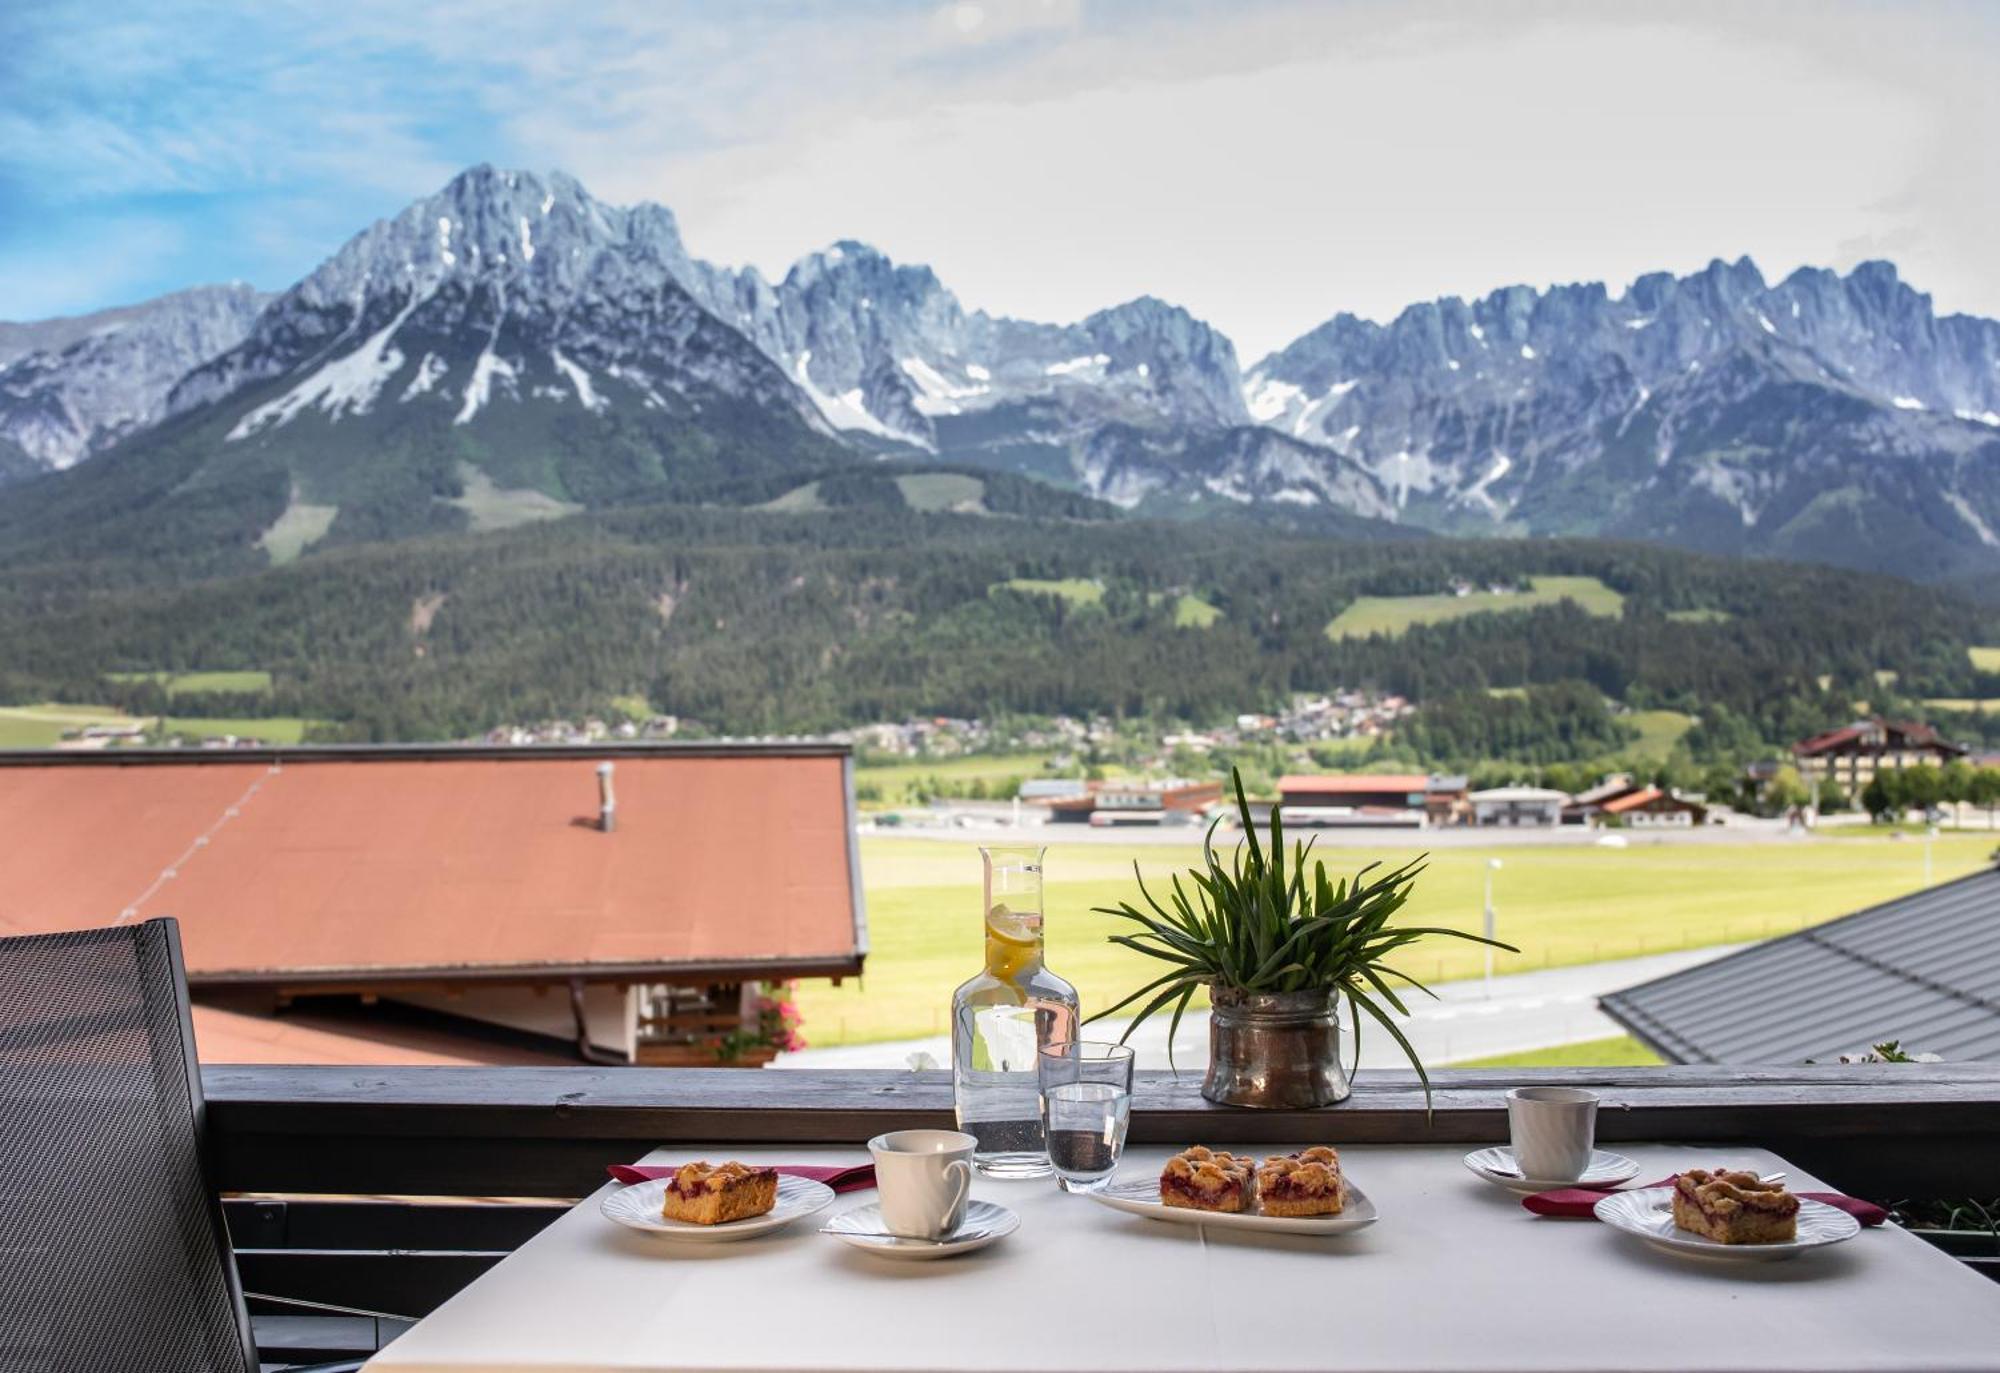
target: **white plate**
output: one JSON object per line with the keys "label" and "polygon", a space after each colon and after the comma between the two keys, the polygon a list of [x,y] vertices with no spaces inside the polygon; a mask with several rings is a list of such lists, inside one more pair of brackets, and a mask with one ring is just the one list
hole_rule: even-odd
{"label": "white plate", "polygon": [[1478,1176],[1519,1193],[1527,1194],[1573,1187],[1608,1188],[1630,1180],[1639,1173],[1639,1163],[1625,1156],[1602,1150],[1593,1150],[1589,1164],[1581,1178],[1562,1180],[1537,1180],[1517,1176],[1518,1164],[1511,1147],[1501,1146],[1472,1151],[1464,1157],[1464,1164]]}
{"label": "white plate", "polygon": [[1677,1228],[1672,1220],[1671,1205],[1674,1189],[1663,1187],[1613,1193],[1596,1203],[1594,1210],[1598,1220],[1664,1249],[1714,1259],[1753,1262],[1780,1260],[1852,1238],[1862,1229],[1857,1219],[1840,1209],[1801,1197],[1794,1241],[1763,1244],[1725,1244]]}
{"label": "white plate", "polygon": [[1345,1179],[1346,1201],[1341,1214],[1329,1216],[1285,1217],[1248,1213],[1225,1213],[1166,1206],[1160,1199],[1157,1174],[1116,1176],[1104,1189],[1084,1194],[1109,1208],[1164,1222],[1304,1235],[1333,1235],[1358,1230],[1374,1223],[1380,1216],[1372,1201],[1357,1187]]}
{"label": "white plate", "polygon": [[824,1183],[780,1174],[778,1181],[778,1195],[774,1209],[762,1215],[716,1225],[704,1225],[665,1219],[662,1209],[667,1182],[663,1178],[626,1186],[607,1195],[599,1205],[604,1217],[630,1229],[678,1241],[715,1243],[741,1240],[775,1231],[825,1208],[836,1195]]}
{"label": "white plate", "polygon": [[919,1260],[939,1259],[984,1248],[1014,1232],[1019,1226],[1019,1217],[1010,1209],[990,1202],[970,1200],[960,1230],[940,1240],[912,1239],[884,1234],[885,1224],[879,1204],[868,1204],[835,1216],[822,1230],[859,1249],[885,1258]]}

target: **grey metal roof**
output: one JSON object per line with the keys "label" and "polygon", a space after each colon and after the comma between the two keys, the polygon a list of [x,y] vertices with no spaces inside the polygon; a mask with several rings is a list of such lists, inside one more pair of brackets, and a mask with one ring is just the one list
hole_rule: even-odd
{"label": "grey metal roof", "polygon": [[1748,1064],[1821,1063],[1893,1038],[1908,1052],[1930,1052],[1954,1062],[2000,1061],[2000,868],[1989,869],[1603,997],[1601,1008],[1672,1062]]}

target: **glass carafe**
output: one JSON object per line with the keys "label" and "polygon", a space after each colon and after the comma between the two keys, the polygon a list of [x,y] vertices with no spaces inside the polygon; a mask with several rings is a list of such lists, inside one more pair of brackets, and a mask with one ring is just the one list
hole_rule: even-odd
{"label": "glass carafe", "polygon": [[1040,1108],[1037,1063],[1040,1045],[1074,1037],[1079,1015],[1078,995],[1071,985],[1047,970],[1044,960],[1043,847],[1034,845],[996,845],[983,847],[985,968],[954,992],[952,1021],[954,1098],[959,1128],[978,1140],[973,1162],[986,1175],[1019,1178],[1045,1176],[1051,1172]]}

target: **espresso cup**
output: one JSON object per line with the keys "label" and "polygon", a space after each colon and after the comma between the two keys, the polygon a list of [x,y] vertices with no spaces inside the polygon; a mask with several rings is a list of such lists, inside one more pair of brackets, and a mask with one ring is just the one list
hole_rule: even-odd
{"label": "espresso cup", "polygon": [[1585,1089],[1561,1087],[1528,1087],[1511,1090],[1507,1095],[1512,1150],[1516,1165],[1526,1180],[1574,1182],[1587,1171],[1594,1145],[1594,1127],[1599,1098]]}
{"label": "espresso cup", "polygon": [[912,1239],[937,1240],[954,1233],[963,1223],[971,1179],[971,1161],[977,1141],[971,1135],[949,1130],[914,1129],[885,1133],[869,1141],[884,1225],[890,1234]]}

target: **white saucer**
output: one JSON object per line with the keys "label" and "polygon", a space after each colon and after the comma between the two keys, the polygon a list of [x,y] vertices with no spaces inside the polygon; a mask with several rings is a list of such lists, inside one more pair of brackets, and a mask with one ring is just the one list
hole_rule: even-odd
{"label": "white saucer", "polygon": [[885,1258],[919,1260],[940,1259],[981,1249],[1014,1232],[1020,1225],[1018,1214],[1001,1205],[973,1199],[967,1203],[965,1218],[957,1231],[941,1240],[910,1239],[886,1234],[880,1204],[869,1204],[841,1213],[822,1227],[822,1233],[830,1234],[856,1248]]}
{"label": "white saucer", "polygon": [[1716,1260],[1759,1263],[1791,1258],[1808,1250],[1842,1242],[1857,1235],[1862,1228],[1855,1217],[1835,1207],[1801,1197],[1794,1241],[1758,1244],[1726,1244],[1682,1230],[1674,1224],[1671,1207],[1674,1188],[1660,1187],[1608,1194],[1593,1208],[1598,1220],[1665,1250]]}
{"label": "white saucer", "polygon": [[737,1241],[772,1232],[819,1211],[832,1201],[835,1194],[824,1183],[780,1174],[776,1204],[770,1213],[716,1225],[704,1225],[666,1219],[662,1211],[667,1180],[658,1179],[626,1186],[604,1196],[599,1209],[606,1218],[633,1230],[675,1241],[709,1243]]}
{"label": "white saucer", "polygon": [[1603,1150],[1593,1150],[1588,1167],[1581,1177],[1568,1179],[1529,1179],[1519,1175],[1518,1165],[1511,1147],[1499,1146],[1472,1151],[1465,1156],[1464,1163],[1476,1175],[1518,1193],[1529,1194],[1572,1187],[1608,1188],[1628,1181],[1639,1173],[1639,1164],[1628,1157]]}

